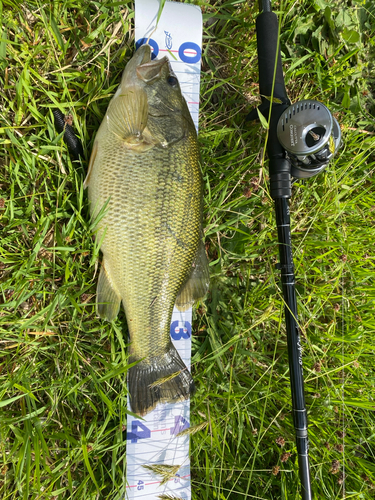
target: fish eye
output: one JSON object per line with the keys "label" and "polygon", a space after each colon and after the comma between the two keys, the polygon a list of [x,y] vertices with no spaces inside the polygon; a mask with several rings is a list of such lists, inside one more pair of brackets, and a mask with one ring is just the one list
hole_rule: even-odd
{"label": "fish eye", "polygon": [[174,76],[170,75],[167,79],[167,83],[171,86],[173,87],[177,86],[178,82],[177,78]]}

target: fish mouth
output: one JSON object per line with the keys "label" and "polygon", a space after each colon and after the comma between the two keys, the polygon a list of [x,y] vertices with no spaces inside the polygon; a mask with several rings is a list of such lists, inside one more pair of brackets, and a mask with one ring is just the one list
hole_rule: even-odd
{"label": "fish mouth", "polygon": [[[130,88],[139,84],[149,83],[161,77],[163,73],[167,73],[169,66],[169,61],[167,57],[152,60],[152,54],[151,45],[145,44],[140,46],[126,66],[122,78],[118,92],[122,89]],[[164,69],[166,65],[168,69]]]}
{"label": "fish mouth", "polygon": [[139,79],[140,79],[146,83],[149,83],[156,79],[160,78],[162,71],[166,64],[169,68],[169,61],[166,56],[161,59],[151,59],[151,47],[148,45],[144,45],[139,48],[137,52],[141,51],[139,55],[138,61],[140,62],[136,69],[136,73]]}
{"label": "fish mouth", "polygon": [[151,61],[152,54],[152,50],[150,45],[146,44],[144,44],[139,47],[135,53],[134,57],[136,60],[136,65],[138,66],[147,63]]}

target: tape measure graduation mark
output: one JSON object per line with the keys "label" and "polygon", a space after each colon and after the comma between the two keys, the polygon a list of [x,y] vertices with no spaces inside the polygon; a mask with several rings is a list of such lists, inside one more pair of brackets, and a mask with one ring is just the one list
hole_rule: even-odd
{"label": "tape measure graduation mark", "polygon": [[[184,500],[191,500],[189,446],[189,435],[178,435],[190,427],[190,400],[172,404],[160,404],[151,412],[142,419],[127,415],[127,460],[126,499],[158,500],[160,494],[168,494]],[[200,80],[200,64],[202,49],[202,17],[200,8],[192,5],[170,2],[166,2],[156,31],[155,27],[159,8],[159,0],[135,0],[135,38],[137,47],[146,42],[151,35],[149,43],[153,49],[153,58],[163,56],[169,57],[172,68],[178,79],[197,130],[198,126]],[[191,333],[192,311],[180,312],[174,308],[171,323],[171,339],[188,369],[190,369],[191,353]],[[176,472],[170,467],[171,474],[163,477],[150,471],[145,465],[179,466]],[[127,408],[131,411],[129,400]]]}

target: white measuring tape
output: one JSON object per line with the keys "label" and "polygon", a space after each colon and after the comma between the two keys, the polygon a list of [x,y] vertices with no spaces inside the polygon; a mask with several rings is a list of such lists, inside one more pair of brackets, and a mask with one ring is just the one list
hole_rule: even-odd
{"label": "white measuring tape", "polygon": [[[190,426],[190,400],[172,404],[160,404],[151,412],[141,419],[128,415],[127,422],[127,451],[126,499],[131,500],[135,499],[156,500],[163,494],[186,500],[191,500],[189,446],[189,435],[177,436]],[[159,58],[166,56],[170,59],[172,68],[178,79],[184,96],[197,129],[198,125],[201,57],[202,43],[202,17],[200,8],[193,5],[170,2],[166,2],[156,30],[156,22],[160,4],[158,0],[135,0],[135,38],[137,47],[145,43],[151,35],[149,43],[153,49],[153,54]],[[171,324],[171,338],[183,361],[190,370],[191,359],[191,334],[192,310],[181,312],[174,308]],[[163,478],[143,467],[157,464],[179,466],[177,473],[162,485]],[[131,409],[128,397],[128,409]]]}

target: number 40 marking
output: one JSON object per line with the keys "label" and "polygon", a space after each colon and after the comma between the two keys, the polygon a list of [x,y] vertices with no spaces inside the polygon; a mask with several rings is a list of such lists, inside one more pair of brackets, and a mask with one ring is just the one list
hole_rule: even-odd
{"label": "number 40 marking", "polygon": [[127,432],[127,440],[131,440],[132,443],[137,443],[137,440],[140,439],[150,438],[151,436],[151,430],[140,421],[136,420],[135,420],[133,421],[132,422],[132,427],[131,432]]}
{"label": "number 40 marking", "polygon": [[[131,440],[132,443],[137,443],[138,439],[146,439],[151,437],[151,430],[144,424],[140,421],[134,420],[131,425],[131,431],[127,433],[127,440]],[[174,426],[170,428],[170,434],[175,436],[184,430],[189,428],[190,424],[188,420],[181,416],[175,416]]]}

